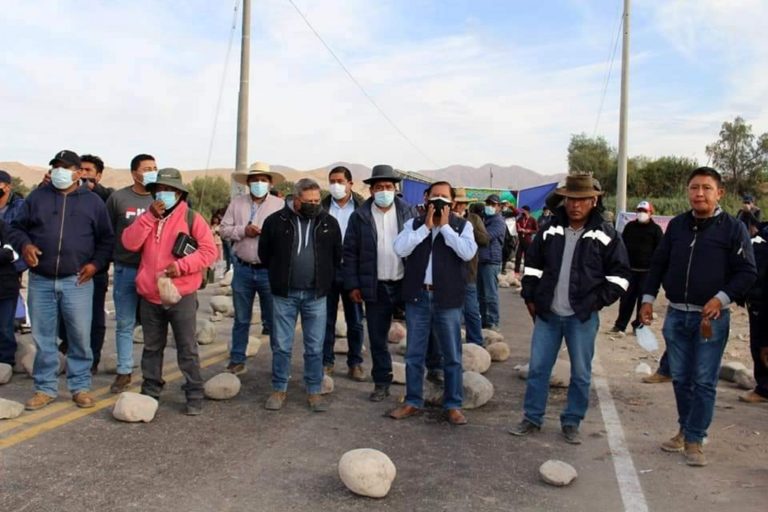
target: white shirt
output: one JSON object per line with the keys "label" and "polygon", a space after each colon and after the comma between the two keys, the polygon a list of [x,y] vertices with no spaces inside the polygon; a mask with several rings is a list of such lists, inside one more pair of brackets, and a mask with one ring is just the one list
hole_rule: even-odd
{"label": "white shirt", "polygon": [[331,198],[330,209],[329,214],[337,220],[341,231],[342,241],[343,243],[349,220],[355,209],[354,202],[354,198],[350,197],[344,207],[339,206],[335,199]]}
{"label": "white shirt", "polygon": [[397,214],[394,204],[385,212],[379,209],[375,204],[371,204],[372,216],[374,220],[377,233],[377,274],[378,280],[389,281],[394,281],[402,279],[404,275],[404,266],[401,258],[395,253],[394,244],[395,239],[398,235]]}
{"label": "white shirt", "polygon": [[[467,222],[460,235],[455,232],[451,226],[447,224],[440,227],[436,227],[431,230],[433,242],[438,234],[442,234],[446,244],[464,261],[470,261],[476,253],[478,248],[474,238],[473,229],[471,222]],[[394,251],[402,258],[408,257],[419,244],[430,235],[430,231],[424,224],[414,231],[412,218],[405,223],[403,231],[397,237],[394,244]],[[424,284],[433,285],[432,264],[432,253],[430,253],[429,261],[425,273]]]}

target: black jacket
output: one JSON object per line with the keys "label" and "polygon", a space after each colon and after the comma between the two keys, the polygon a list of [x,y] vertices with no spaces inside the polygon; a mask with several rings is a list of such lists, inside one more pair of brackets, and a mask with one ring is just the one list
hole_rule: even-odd
{"label": "black jacket", "polygon": [[[291,275],[291,253],[293,249],[296,226],[296,215],[289,205],[281,210],[272,214],[265,219],[260,237],[258,253],[261,263],[268,267],[271,292],[275,295],[286,297],[290,289]],[[328,294],[341,261],[341,234],[337,221],[324,210],[313,220],[315,263],[315,291],[318,298]]]}
{"label": "black jacket", "polygon": [[[627,289],[630,273],[626,249],[620,237],[611,224],[604,221],[597,210],[593,210],[584,228],[584,232],[576,244],[572,262],[569,287],[570,304],[576,316],[585,322],[592,313],[618,300]],[[525,269],[522,281],[522,296],[526,303],[534,302],[537,315],[544,317],[550,312],[559,275],[565,244],[565,230],[568,226],[568,220],[564,209],[560,206],[545,227],[540,228],[526,252]]]}
{"label": "black jacket", "polygon": [[0,300],[13,299],[17,297],[20,287],[19,275],[13,263],[15,259],[20,259],[19,254],[13,248],[10,243],[8,226],[4,221],[0,219]]}
{"label": "black jacket", "polygon": [[752,245],[744,224],[724,212],[702,221],[695,219],[690,211],[672,218],[660,245],[654,254],[649,274],[645,283],[644,293],[655,297],[662,283],[669,302],[673,303],[703,306],[720,291],[725,292],[732,302],[743,300],[756,278],[757,274]]}
{"label": "black jacket", "polygon": [[[369,198],[363,205],[354,212],[350,218],[344,240],[342,272],[344,277],[344,290],[360,289],[364,301],[375,302],[377,298],[378,275],[377,258],[377,231],[371,208],[373,200]],[[396,211],[398,228],[398,233],[402,230],[406,221],[414,217],[414,212],[410,205],[396,196],[393,205]]]}
{"label": "black jacket", "polygon": [[635,271],[647,271],[650,267],[653,254],[660,243],[663,236],[660,226],[651,220],[646,223],[642,223],[636,220],[628,223],[624,228],[622,234],[622,238],[628,253],[630,268]]}

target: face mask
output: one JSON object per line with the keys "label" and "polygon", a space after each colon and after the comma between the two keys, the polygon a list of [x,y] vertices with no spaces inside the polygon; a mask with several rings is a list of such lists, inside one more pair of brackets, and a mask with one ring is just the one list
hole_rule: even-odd
{"label": "face mask", "polygon": [[142,182],[144,186],[146,186],[152,183],[155,183],[157,179],[158,172],[156,171],[148,171],[150,172],[145,172],[142,177]]}
{"label": "face mask", "polygon": [[329,186],[329,190],[332,197],[337,201],[342,199],[347,196],[346,186],[342,184],[338,183],[334,183]]}
{"label": "face mask", "polygon": [[0,189],[0,198],[4,197],[5,193],[5,190],[4,189]]}
{"label": "face mask", "polygon": [[172,191],[158,191],[155,195],[156,199],[162,201],[164,204],[166,209],[169,209],[176,205],[177,200],[176,196],[176,192]]}
{"label": "face mask", "polygon": [[264,197],[268,193],[269,189],[269,183],[265,182],[258,181],[256,182],[252,182],[249,184],[249,188],[252,195],[258,198]]}
{"label": "face mask", "polygon": [[491,216],[496,214],[496,210],[494,206],[489,206],[487,204],[484,208],[484,212],[486,216]]}
{"label": "face mask", "polygon": [[299,209],[299,213],[303,216],[307,218],[311,219],[319,215],[323,207],[319,204],[307,203],[302,202]]}
{"label": "face mask", "polygon": [[395,191],[379,191],[374,194],[374,201],[377,206],[384,208],[391,206],[394,200],[395,195]]}
{"label": "face mask", "polygon": [[440,197],[433,197],[429,199],[429,203],[434,207],[434,215],[438,217],[441,216],[443,208],[446,206],[450,207],[451,203],[450,201],[444,198]]}
{"label": "face mask", "polygon": [[639,212],[637,215],[637,220],[641,223],[647,223],[650,219],[650,214],[646,212]]}
{"label": "face mask", "polygon": [[73,177],[72,179],[73,172],[67,169],[61,168],[56,168],[51,171],[51,181],[54,187],[60,190],[68,189],[73,183]]}

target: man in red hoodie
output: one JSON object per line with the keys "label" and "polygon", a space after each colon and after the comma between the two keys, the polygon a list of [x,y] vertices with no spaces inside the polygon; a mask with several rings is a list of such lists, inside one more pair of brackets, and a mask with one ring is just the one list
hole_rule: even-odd
{"label": "man in red hoodie", "polygon": [[[214,263],[218,255],[210,228],[202,217],[190,209],[185,200],[189,190],[182,184],[181,173],[176,169],[169,168],[158,171],[156,182],[146,185],[155,200],[148,210],[123,231],[121,239],[126,250],[142,253],[136,280],[137,291],[141,298],[140,313],[144,337],[144,345],[141,364],[143,373],[142,394],[158,399],[164,384],[162,377],[163,353],[166,345],[168,325],[172,328],[177,350],[178,365],[186,379],[184,389],[187,400],[186,415],[199,415],[202,411],[203,384],[195,335],[197,298],[195,293],[200,287],[205,269]],[[182,299],[172,304],[162,301],[157,281],[163,277],[169,277]],[[197,248],[180,257],[174,256],[174,244],[183,233],[196,241]]]}

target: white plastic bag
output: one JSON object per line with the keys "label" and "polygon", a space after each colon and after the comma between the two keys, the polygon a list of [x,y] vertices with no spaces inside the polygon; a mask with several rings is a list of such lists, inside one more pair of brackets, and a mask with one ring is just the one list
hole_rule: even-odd
{"label": "white plastic bag", "polygon": [[171,278],[166,276],[158,277],[158,287],[162,305],[169,307],[178,303],[182,298],[173,282]]}
{"label": "white plastic bag", "polygon": [[653,352],[659,349],[658,340],[649,326],[641,325],[636,328],[636,336],[638,344],[644,349],[649,352]]}

